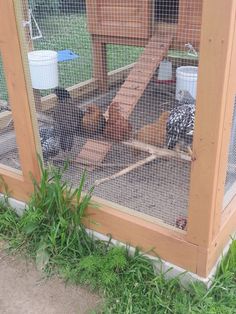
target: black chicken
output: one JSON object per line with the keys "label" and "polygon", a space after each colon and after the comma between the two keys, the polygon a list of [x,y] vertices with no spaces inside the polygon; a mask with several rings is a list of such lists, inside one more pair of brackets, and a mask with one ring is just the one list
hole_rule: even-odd
{"label": "black chicken", "polygon": [[65,88],[57,87],[54,91],[57,96],[57,102],[53,116],[54,120],[56,124],[55,126],[56,132],[59,138],[60,146],[63,151],[69,151],[72,149],[74,141],[74,137],[82,132],[82,127],[83,113],[76,105],[73,101],[69,93]]}

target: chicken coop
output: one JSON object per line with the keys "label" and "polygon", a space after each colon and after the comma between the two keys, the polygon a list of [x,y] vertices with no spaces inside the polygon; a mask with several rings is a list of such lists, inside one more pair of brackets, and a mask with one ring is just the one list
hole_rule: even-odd
{"label": "chicken coop", "polygon": [[52,1],[22,0],[0,0],[0,174],[13,197],[26,202],[33,190],[31,174],[39,180],[40,176],[37,154],[41,155],[45,165],[50,164],[60,168],[68,161],[65,179],[75,186],[79,184],[83,170],[87,169],[87,180],[85,189],[95,185],[94,200],[98,206],[87,208],[86,226],[102,234],[111,234],[113,238],[140,248],[186,270],[205,278],[209,275],[220,257],[223,250],[236,230],[236,118],[235,109],[236,77],[236,1],[232,0],[88,0]]}

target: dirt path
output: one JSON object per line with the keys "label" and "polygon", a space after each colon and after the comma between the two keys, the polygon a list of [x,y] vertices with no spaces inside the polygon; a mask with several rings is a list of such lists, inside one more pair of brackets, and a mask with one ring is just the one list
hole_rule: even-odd
{"label": "dirt path", "polygon": [[66,286],[62,281],[57,278],[53,278],[49,280],[42,279],[42,275],[36,269],[34,265],[19,257],[8,256],[4,253],[0,251],[0,313],[4,314],[82,314],[87,313],[97,305],[99,301],[98,297],[81,288],[77,288],[70,286]]}

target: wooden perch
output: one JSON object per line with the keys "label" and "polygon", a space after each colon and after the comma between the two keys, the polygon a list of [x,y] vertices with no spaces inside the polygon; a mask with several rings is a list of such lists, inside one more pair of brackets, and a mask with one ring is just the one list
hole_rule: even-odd
{"label": "wooden perch", "polygon": [[137,162],[138,163],[133,164],[126,168],[112,175],[105,178],[101,179],[95,181],[95,186],[97,186],[108,181],[115,179],[130,172],[135,169],[152,161],[159,157],[155,155],[151,155],[144,159]]}
{"label": "wooden perch", "polygon": [[98,186],[108,181],[115,179],[132,171],[158,158],[179,158],[186,161],[191,161],[191,157],[187,154],[183,152],[177,152],[166,149],[163,149],[159,148],[146,144],[137,141],[134,141],[130,142],[123,142],[123,144],[136,149],[150,153],[151,155],[142,160],[139,161],[114,174],[105,178],[101,179],[95,181],[95,186]]}
{"label": "wooden perch", "polygon": [[189,154],[182,152],[173,151],[168,149],[160,148],[147,144],[137,141],[134,140],[130,142],[124,142],[122,143],[128,146],[137,150],[143,151],[151,154],[161,158],[163,157],[163,158],[167,157],[168,158],[178,158],[185,161],[192,161],[191,156],[189,156]]}

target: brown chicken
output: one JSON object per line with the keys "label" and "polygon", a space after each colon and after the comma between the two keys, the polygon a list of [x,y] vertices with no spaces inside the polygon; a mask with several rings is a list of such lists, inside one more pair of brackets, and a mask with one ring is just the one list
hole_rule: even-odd
{"label": "brown chicken", "polygon": [[144,143],[162,148],[165,147],[166,143],[166,124],[170,113],[168,111],[164,111],[156,121],[143,127],[136,133],[135,138],[137,140]]}
{"label": "brown chicken", "polygon": [[131,135],[132,127],[129,121],[123,117],[121,113],[120,112],[119,104],[118,102],[114,102],[110,105],[109,110],[109,117],[103,134],[105,137],[115,141],[120,141],[128,139]]}
{"label": "brown chicken", "polygon": [[86,133],[90,134],[90,135],[102,133],[106,124],[106,120],[101,111],[101,110],[98,105],[94,104],[90,104],[86,109],[85,113],[84,114],[82,122],[83,130]]}

